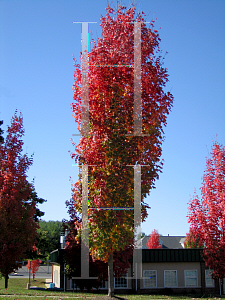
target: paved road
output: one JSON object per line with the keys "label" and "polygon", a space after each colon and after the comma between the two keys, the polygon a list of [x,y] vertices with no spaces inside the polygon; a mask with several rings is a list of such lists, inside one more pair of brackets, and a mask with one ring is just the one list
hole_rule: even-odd
{"label": "paved road", "polygon": [[[45,266],[41,265],[39,268],[39,269],[35,275],[35,278],[52,278],[52,266]],[[9,278],[29,278],[29,272],[26,266],[22,266],[24,267],[18,269],[16,272],[17,273],[11,273],[9,276]],[[32,275],[31,276],[32,278]]]}

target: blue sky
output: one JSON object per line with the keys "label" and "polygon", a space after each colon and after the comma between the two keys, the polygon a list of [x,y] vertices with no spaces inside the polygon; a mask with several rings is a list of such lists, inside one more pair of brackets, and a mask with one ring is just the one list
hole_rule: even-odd
{"label": "blue sky", "polygon": [[[77,180],[77,168],[72,166],[72,161],[68,152],[74,150],[71,142],[72,134],[77,133],[77,127],[73,119],[70,104],[73,99],[73,56],[80,62],[81,38],[81,25],[72,23],[80,21],[98,22],[89,26],[95,40],[101,34],[99,18],[101,14],[105,15],[106,0],[89,1],[61,0],[19,0],[0,0],[0,120],[4,121],[3,128],[5,131],[16,109],[23,114],[25,131],[24,149],[30,155],[34,152],[34,162],[28,173],[30,182],[35,177],[35,187],[39,197],[46,198],[47,202],[39,208],[45,212],[44,220],[60,220],[68,217],[65,201],[71,197],[71,185],[69,179]],[[165,88],[174,94],[174,106],[169,116],[163,146],[164,167],[156,186],[146,201],[151,207],[147,221],[142,226],[144,232],[148,234],[155,228],[163,235],[185,235],[188,230],[187,216],[187,204],[195,189],[199,191],[205,166],[206,157],[210,155],[212,143],[216,140],[221,143],[225,144],[225,10],[225,0],[151,0],[149,1],[137,1],[136,8],[145,12],[147,21],[156,20],[155,26],[162,40],[160,47],[164,53],[168,52],[165,59],[165,65],[168,69],[170,81]],[[129,6],[131,1],[118,2]],[[110,2],[112,7],[116,8],[116,1]]]}

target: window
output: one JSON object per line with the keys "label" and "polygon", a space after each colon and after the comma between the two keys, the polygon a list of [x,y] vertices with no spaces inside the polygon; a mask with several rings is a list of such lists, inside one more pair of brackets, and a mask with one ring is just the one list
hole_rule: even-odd
{"label": "window", "polygon": [[186,270],[184,271],[185,281],[185,286],[188,287],[197,287],[197,270]]}
{"label": "window", "polygon": [[177,285],[177,271],[175,270],[165,270],[164,273],[164,286],[167,287],[176,287]]}
{"label": "window", "polygon": [[102,285],[98,287],[100,288],[98,289],[107,289],[108,283],[108,281],[103,281]]}
{"label": "window", "polygon": [[126,275],[119,278],[114,278],[114,287],[117,288],[127,288],[128,286],[128,278],[127,280],[128,274],[126,274]]}
{"label": "window", "polygon": [[212,279],[211,274],[212,271],[213,273],[213,270],[205,270],[205,281],[206,287],[214,287],[214,279]]}
{"label": "window", "polygon": [[70,280],[70,289],[74,289],[73,290],[78,288],[75,282],[75,280],[71,279]]}
{"label": "window", "polygon": [[144,282],[143,286],[146,288],[153,288],[157,286],[157,271],[153,270],[144,270],[143,272]]}

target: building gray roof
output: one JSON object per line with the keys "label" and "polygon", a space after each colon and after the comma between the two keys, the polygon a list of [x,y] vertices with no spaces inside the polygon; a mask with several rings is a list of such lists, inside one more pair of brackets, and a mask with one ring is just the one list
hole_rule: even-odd
{"label": "building gray roof", "polygon": [[[163,249],[180,249],[184,248],[184,243],[186,236],[159,236],[159,242]],[[140,248],[144,249],[148,249],[147,244],[147,242],[150,236],[144,236],[144,237],[136,242],[137,247],[140,249]]]}

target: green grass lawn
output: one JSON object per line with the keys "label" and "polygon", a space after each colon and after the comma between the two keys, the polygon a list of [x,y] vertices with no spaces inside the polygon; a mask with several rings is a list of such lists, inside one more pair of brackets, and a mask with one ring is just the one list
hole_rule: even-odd
{"label": "green grass lawn", "polygon": [[[65,292],[50,291],[28,290],[26,289],[28,281],[28,279],[20,278],[10,278],[8,284],[8,289],[4,289],[4,277],[0,281],[0,299],[21,300],[29,299],[40,300],[54,300],[52,299],[58,300],[71,299],[82,300],[86,299],[87,300],[104,300],[109,299],[107,295],[91,293]],[[192,296],[188,297],[186,296],[177,296],[155,295],[116,295],[115,299],[128,300],[138,300],[157,299],[176,300],[183,299],[181,300],[187,299],[192,300],[203,299],[203,297],[199,298]],[[44,287],[45,289],[45,279],[39,279],[39,278],[33,281],[31,278],[31,286]],[[213,300],[222,298],[218,297],[214,297],[210,298],[204,297],[204,299],[211,299]]]}

